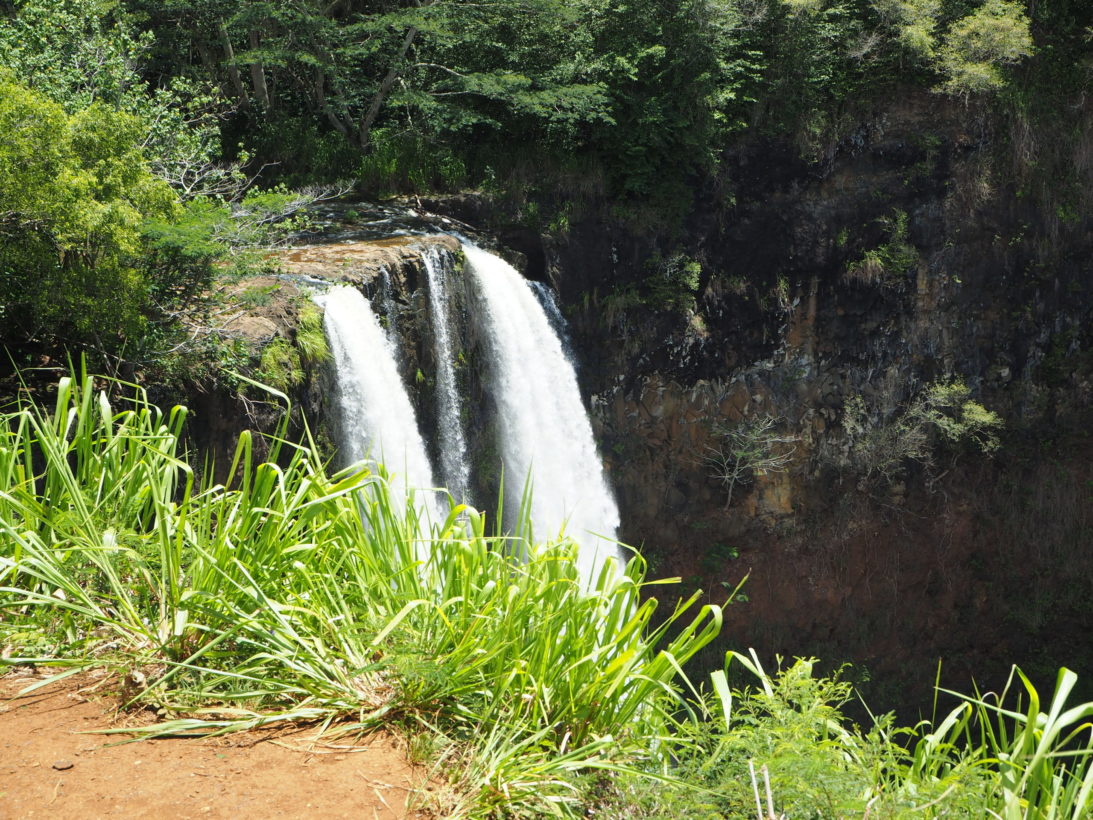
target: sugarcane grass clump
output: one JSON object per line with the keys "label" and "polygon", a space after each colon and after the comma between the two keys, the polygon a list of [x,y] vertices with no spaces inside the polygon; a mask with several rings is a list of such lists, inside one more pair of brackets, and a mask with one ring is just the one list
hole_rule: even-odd
{"label": "sugarcane grass clump", "polygon": [[384,473],[360,465],[329,476],[312,447],[273,438],[268,461],[257,462],[250,433],[241,435],[227,485],[199,478],[179,445],[186,410],[160,411],[137,391],[117,408],[85,377],[62,379],[52,413],[27,406],[0,418],[0,643],[7,645],[8,663],[49,663],[76,669],[93,665],[141,671],[143,683],[126,698],[160,708],[170,719],[144,730],[150,734],[196,734],[249,728],[287,720],[323,721],[330,731],[358,731],[394,724],[434,735],[450,760],[460,760],[460,787],[482,811],[495,804],[560,809],[577,803],[572,772],[651,758],[676,706],[680,665],[718,633],[720,609],[685,601],[654,627],[655,600],[640,600],[643,564],[635,559],[624,574],[606,571],[588,591],[577,578],[572,541],[511,545],[510,538],[486,535],[485,515],[458,505],[443,522],[422,521],[413,502],[396,506]]}

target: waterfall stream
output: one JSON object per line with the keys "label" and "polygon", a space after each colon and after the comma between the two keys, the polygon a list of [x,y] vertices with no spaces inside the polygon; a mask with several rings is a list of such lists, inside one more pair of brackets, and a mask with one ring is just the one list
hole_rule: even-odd
{"label": "waterfall stream", "polygon": [[397,362],[399,358],[398,344],[399,334],[397,308],[394,297],[394,290],[388,270],[384,266],[381,270],[381,284],[380,293],[383,305],[383,315],[386,322],[386,337]]}
{"label": "waterfall stream", "polygon": [[547,317],[553,330],[559,339],[567,359],[576,367],[576,362],[568,332],[568,325],[559,307],[554,291],[544,282],[528,281],[528,285],[532,288],[535,295]]}
{"label": "waterfall stream", "polygon": [[614,541],[620,517],[605,478],[588,416],[582,404],[575,374],[561,342],[529,282],[504,260],[464,241],[469,281],[477,303],[475,308],[488,351],[489,387],[498,406],[508,514],[518,506],[525,479],[531,483],[531,518],[538,538],[553,537],[563,529],[579,543],[578,567],[586,585],[592,583],[608,558],[623,559]]}
{"label": "waterfall stream", "polygon": [[453,346],[450,322],[452,306],[449,256],[443,259],[441,251],[434,247],[428,247],[422,252],[426,272],[436,367],[437,424],[441,458],[441,468],[445,483],[452,497],[457,503],[465,501],[470,476],[467,460],[467,445],[463,430],[462,404],[457,385],[454,366],[455,351]]}
{"label": "waterfall stream", "polygon": [[[501,461],[486,468],[504,470],[506,522],[511,526],[518,516],[525,482],[530,492],[531,537],[554,538],[564,531],[578,543],[577,568],[585,588],[590,587],[608,561],[625,562],[615,541],[619,514],[606,481],[565,339],[565,323],[550,291],[526,280],[504,260],[464,240],[464,283],[444,251],[431,246],[423,249],[436,384],[436,437],[442,474],[454,500],[462,503],[472,484],[463,418],[464,403],[456,377],[455,356],[462,343],[461,326],[452,327],[463,296],[485,356],[482,381],[496,411],[494,445]],[[395,350],[399,344],[390,285],[384,270],[385,285],[377,296],[386,303],[388,329],[385,335],[367,299],[353,287],[337,286],[315,298],[325,310],[324,322],[337,372],[336,433],[343,465],[371,458],[384,462],[394,486],[414,495],[418,510],[437,522],[433,474],[408,393],[399,375]]]}
{"label": "waterfall stream", "polygon": [[316,301],[324,310],[324,324],[337,372],[336,396],[337,436],[342,467],[368,459],[382,462],[391,476],[391,488],[408,499],[412,491],[419,512],[433,521],[437,520],[433,492],[433,475],[411,403],[398,372],[393,345],[382,329],[367,299],[355,288],[342,285],[317,295]]}

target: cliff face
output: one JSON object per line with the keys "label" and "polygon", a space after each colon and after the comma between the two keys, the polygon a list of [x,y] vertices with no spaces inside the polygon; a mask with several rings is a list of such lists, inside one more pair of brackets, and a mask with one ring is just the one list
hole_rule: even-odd
{"label": "cliff face", "polygon": [[[1089,137],[1052,141],[1018,118],[1003,119],[923,95],[866,117],[819,162],[802,163],[791,146],[747,144],[727,152],[723,163],[732,189],[703,205],[678,236],[628,233],[598,220],[574,224],[566,238],[546,241],[545,268],[568,302],[587,387],[622,510],[624,540],[643,546],[659,574],[678,574],[718,598],[750,572],[745,601],[730,609],[727,645],[859,661],[879,679],[893,680],[915,667],[922,687],[932,683],[936,658],[964,685],[972,668],[988,686],[1013,661],[1046,673],[1056,664],[1091,667],[1093,648],[1076,627],[1093,614],[1093,496],[1089,429],[1093,366],[1093,245]],[[990,458],[967,445],[936,446],[937,431],[918,430],[933,441],[928,458],[898,459],[931,386],[963,381],[972,400],[999,414],[1005,425],[1001,446]],[[742,472],[729,500],[725,460],[743,435],[763,430],[768,468]],[[692,303],[681,265],[701,265]],[[1042,175],[1044,166],[1069,169],[1055,184]],[[1075,117],[1088,124],[1090,107],[1081,101]]]}

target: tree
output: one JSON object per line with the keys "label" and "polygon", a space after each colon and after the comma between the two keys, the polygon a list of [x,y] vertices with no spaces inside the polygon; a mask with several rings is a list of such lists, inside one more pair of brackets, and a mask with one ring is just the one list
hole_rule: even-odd
{"label": "tree", "polygon": [[925,58],[934,57],[937,41],[936,30],[939,24],[942,7],[942,0],[872,0],[872,4],[880,16],[883,23],[893,31],[901,46],[910,53]]}
{"label": "tree", "polygon": [[202,195],[237,196],[245,179],[236,165],[221,162],[220,125],[229,107],[207,82],[184,76],[173,77],[160,87],[152,88],[141,72],[156,41],[151,31],[138,31],[134,21],[118,3],[105,0],[18,0],[14,12],[0,29],[0,65],[10,70],[14,80],[53,101],[72,115],[95,103],[136,117],[142,126],[141,144],[150,158],[154,172],[175,187],[184,198]]}
{"label": "tree", "polygon": [[176,199],[168,186],[152,174],[141,151],[142,127],[138,118],[97,103],[71,115],[43,95],[6,79],[0,79],[0,132],[6,135],[0,146],[0,303],[5,339],[62,339],[91,343],[106,351],[139,333],[144,325],[149,283],[139,267],[143,243],[142,227],[149,218],[169,218],[177,211]]}
{"label": "tree", "polygon": [[0,66],[6,67],[21,83],[75,113],[95,102],[129,111],[144,93],[144,85],[137,73],[137,67],[154,40],[150,32],[137,33],[127,23],[117,3],[106,0],[16,0],[13,14],[9,14],[0,28]]}
{"label": "tree", "polygon": [[1029,20],[1020,4],[1011,0],[988,0],[972,13],[955,22],[946,33],[939,57],[939,66],[946,78],[942,89],[948,93],[967,98],[971,94],[995,91],[1005,84],[1001,69],[1013,65],[1032,53],[1032,40],[1029,28]]}
{"label": "tree", "polygon": [[777,431],[778,419],[768,415],[764,417],[743,421],[734,426],[715,425],[713,431],[718,443],[707,448],[706,464],[712,468],[712,475],[724,485],[727,493],[725,509],[730,507],[735,486],[752,483],[756,475],[784,472],[791,463],[800,437],[794,434],[784,434]]}

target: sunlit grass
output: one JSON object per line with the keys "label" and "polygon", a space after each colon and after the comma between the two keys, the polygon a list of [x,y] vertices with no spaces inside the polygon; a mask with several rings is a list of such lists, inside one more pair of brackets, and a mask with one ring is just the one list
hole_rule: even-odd
{"label": "sunlit grass", "polygon": [[[461,505],[440,523],[419,522],[414,504],[395,507],[385,476],[358,466],[330,476],[311,448],[275,438],[268,461],[256,462],[251,434],[241,435],[227,485],[200,482],[178,446],[185,410],[159,411],[137,391],[118,411],[86,376],[61,380],[52,414],[26,406],[0,422],[0,638],[15,650],[7,663],[98,664],[143,672],[145,683],[130,699],[161,708],[168,718],[143,732],[183,734],[231,731],[286,720],[323,721],[331,731],[365,730],[394,722],[439,736],[460,751],[475,805],[558,809],[576,800],[568,775],[580,769],[651,759],[676,707],[680,666],[720,630],[721,610],[684,601],[654,626],[655,601],[639,595],[644,567],[636,558],[624,573],[605,572],[587,591],[576,573],[573,542],[511,545],[505,537],[487,535],[486,516]],[[428,543],[426,562],[416,560],[422,538]]]}
{"label": "sunlit grass", "polygon": [[1002,693],[968,696],[933,721],[901,728],[886,716],[859,730],[839,712],[853,690],[835,679],[815,676],[813,662],[800,660],[771,675],[754,654],[729,654],[756,685],[733,693],[725,670],[714,673],[707,696],[694,690],[682,666],[721,629],[721,609],[684,600],[662,618],[644,588],[644,563],[636,556],[624,572],[606,571],[590,585],[577,576],[572,541],[530,543],[528,521],[512,522],[502,537],[478,510],[456,505],[443,522],[423,522],[412,499],[396,506],[385,475],[360,466],[330,474],[311,446],[273,437],[261,462],[251,434],[241,434],[226,485],[199,478],[180,445],[186,410],[160,411],[135,388],[116,408],[86,375],[61,380],[51,412],[28,406],[0,416],[0,640],[7,665],[105,666],[140,684],[123,688],[125,699],[160,709],[162,721],[139,730],[148,735],[222,733],[288,721],[312,721],[331,735],[395,727],[418,739],[437,776],[452,780],[452,812],[469,816],[730,817],[982,817],[1075,820],[1089,816],[1093,792],[1093,704],[1070,704],[1077,676],[1064,668],[1048,703],[1018,669]]}
{"label": "sunlit grass", "polygon": [[[879,716],[862,728],[847,721],[839,710],[854,695],[850,684],[815,674],[815,660],[799,659],[770,674],[755,655],[730,652],[725,669],[713,673],[711,690],[699,705],[700,719],[682,721],[676,728],[674,783],[629,783],[630,794],[613,802],[602,816],[650,817],[805,818],[1003,818],[1007,820],[1078,820],[1089,817],[1093,777],[1093,704],[1068,704],[1077,676],[1062,669],[1051,701],[1045,705],[1034,687],[1017,669],[1000,693],[962,697],[956,706],[912,727],[898,727],[891,716]],[[730,691],[728,668],[742,670],[749,686]]]}

